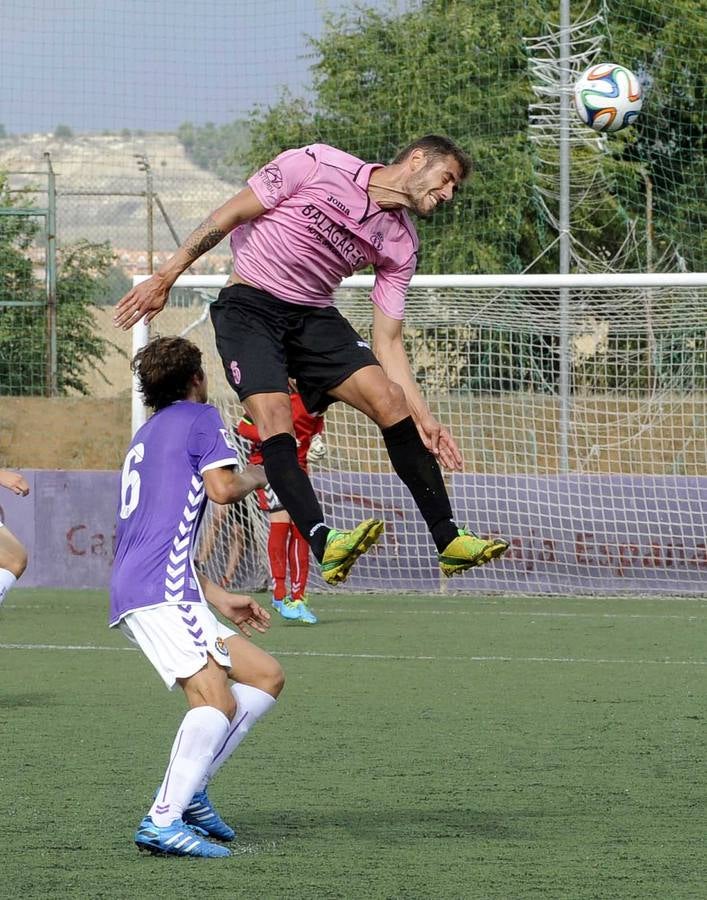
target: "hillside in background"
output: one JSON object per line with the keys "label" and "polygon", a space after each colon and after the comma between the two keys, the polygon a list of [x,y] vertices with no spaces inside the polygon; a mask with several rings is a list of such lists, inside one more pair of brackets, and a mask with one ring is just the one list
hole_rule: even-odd
{"label": "hillside in background", "polygon": [[[193,163],[176,134],[151,133],[150,134],[78,135],[62,139],[45,134],[6,137],[0,140],[0,170],[9,172],[12,188],[33,187],[42,191],[31,195],[31,205],[46,206],[46,167],[45,152],[49,153],[56,178],[57,200],[57,235],[60,246],[83,239],[95,242],[108,241],[118,254],[121,263],[130,273],[144,270],[147,234],[146,174],[139,169],[137,154],[146,156],[152,170],[154,189],[181,240],[211,211],[239,189],[240,184],[226,181]],[[176,246],[159,208],[154,205],[154,247],[159,254],[156,263]],[[208,255],[201,271],[221,270],[229,255],[225,253]]]}

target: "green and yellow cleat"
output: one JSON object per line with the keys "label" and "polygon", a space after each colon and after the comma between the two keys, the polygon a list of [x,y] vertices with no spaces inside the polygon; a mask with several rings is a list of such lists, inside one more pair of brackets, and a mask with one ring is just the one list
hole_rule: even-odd
{"label": "green and yellow cleat", "polygon": [[459,529],[458,535],[439,555],[439,561],[441,569],[445,576],[450,577],[473,567],[481,566],[503,555],[509,549],[509,543],[501,538],[493,538],[489,540],[484,540],[466,529]]}
{"label": "green and yellow cleat", "polygon": [[384,524],[381,520],[367,519],[350,532],[342,532],[331,529],[328,535],[321,567],[322,576],[328,584],[339,584],[344,582],[356,560],[374,544],[383,532]]}

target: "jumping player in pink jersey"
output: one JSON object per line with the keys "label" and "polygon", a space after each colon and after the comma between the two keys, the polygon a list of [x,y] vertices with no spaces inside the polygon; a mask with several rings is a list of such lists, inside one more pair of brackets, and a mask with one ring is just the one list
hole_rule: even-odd
{"label": "jumping player in pink jersey", "polygon": [[[472,167],[468,154],[447,138],[430,134],[411,143],[388,165],[367,163],[332,146],[317,144],[284,152],[250,178],[247,186],[213,213],[187,239],[177,252],[149,279],[126,294],[117,305],[114,324],[127,330],[143,317],[150,322],[166,305],[170,288],[191,263],[229,234],[234,255],[234,272],[210,312],[226,375],[260,433],[267,479],[302,535],[306,537],[328,583],[342,583],[356,559],[379,537],[384,523],[368,519],[350,533],[328,528],[308,477],[298,464],[288,391],[288,376],[295,378],[308,411],[319,412],[338,399],[362,411],[380,427],[394,470],[409,489],[431,533],[444,574],[453,575],[501,556],[509,547],[504,539],[486,540],[456,525],[440,468],[461,469],[462,457],[453,437],[432,415],[416,384],[403,346],[402,331],[406,291],[416,266],[418,240],[409,212],[425,219],[451,200]],[[335,307],[333,294],[343,278],[371,264],[374,268],[373,309],[373,351]]]}
{"label": "jumping player in pink jersey", "polygon": [[[281,667],[274,658],[245,639],[251,628],[262,632],[269,626],[269,614],[250,597],[228,593],[196,571],[192,557],[207,498],[218,504],[233,503],[266,484],[263,468],[250,466],[240,473],[235,468],[239,461],[230,436],[217,410],[207,403],[207,380],[201,365],[201,350],[182,337],[156,338],[137,354],[132,364],[146,403],[155,413],[135,434],[123,464],[118,507],[115,556],[110,587],[110,626],[119,628],[141,649],[170,689],[179,684],[190,707],[178,730],[163,781],[134,836],[138,848],[154,853],[206,857],[228,857],[230,850],[205,838],[233,841],[236,832],[219,817],[207,794],[207,785],[260,718],[273,707],[285,681]],[[240,628],[239,634],[215,618],[210,606]]]}

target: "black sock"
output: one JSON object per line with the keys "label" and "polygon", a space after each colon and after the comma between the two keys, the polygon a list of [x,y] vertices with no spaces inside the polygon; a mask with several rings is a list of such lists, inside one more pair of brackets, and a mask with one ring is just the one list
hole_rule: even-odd
{"label": "black sock", "polygon": [[423,444],[412,417],[408,417],[390,427],[381,430],[391,462],[396,473],[409,489],[431,533],[437,549],[441,552],[458,534],[458,528],[454,521],[450,503],[439,465],[435,457]]}
{"label": "black sock", "polygon": [[290,433],[279,433],[262,442],[263,462],[268,481],[284,507],[305,539],[309,543],[316,558],[321,562],[329,529],[323,523],[323,513],[308,476],[300,467],[297,458],[297,446],[295,438]]}

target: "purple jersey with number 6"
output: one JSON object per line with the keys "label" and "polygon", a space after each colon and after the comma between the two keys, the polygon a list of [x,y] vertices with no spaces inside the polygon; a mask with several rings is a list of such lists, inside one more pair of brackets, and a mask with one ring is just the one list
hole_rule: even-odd
{"label": "purple jersey with number 6", "polygon": [[239,461],[233,442],[216,408],[210,405],[185,400],[176,402],[154,414],[135,434],[123,464],[117,517],[116,548],[110,588],[110,626],[116,625],[128,612],[168,604],[189,604],[204,601],[192,566],[197,534],[207,500],[202,475],[209,469],[238,465]]}

